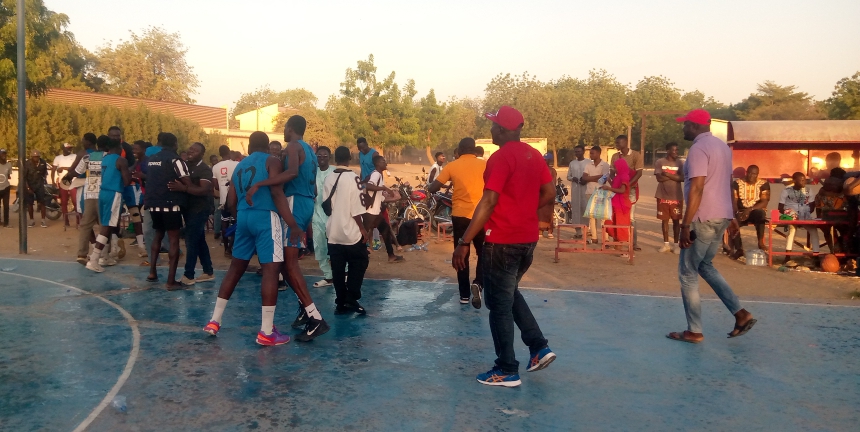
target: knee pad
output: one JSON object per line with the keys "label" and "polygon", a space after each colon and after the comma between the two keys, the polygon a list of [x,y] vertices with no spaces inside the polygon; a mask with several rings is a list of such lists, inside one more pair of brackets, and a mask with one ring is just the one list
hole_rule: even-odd
{"label": "knee pad", "polygon": [[135,206],[133,207],[129,207],[129,211],[130,217],[132,223],[141,223],[142,221],[139,209],[140,208]]}

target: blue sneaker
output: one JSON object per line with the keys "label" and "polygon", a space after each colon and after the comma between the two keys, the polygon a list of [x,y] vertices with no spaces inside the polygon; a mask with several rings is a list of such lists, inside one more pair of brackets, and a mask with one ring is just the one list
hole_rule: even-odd
{"label": "blue sneaker", "polygon": [[555,360],[556,356],[551,350],[550,348],[546,347],[541,350],[535,354],[531,356],[527,370],[528,372],[537,371],[545,368],[551,363]]}
{"label": "blue sneaker", "polygon": [[477,375],[477,381],[483,384],[493,386],[516,387],[522,384],[518,374],[506,374],[497,367],[495,367],[488,372]]}

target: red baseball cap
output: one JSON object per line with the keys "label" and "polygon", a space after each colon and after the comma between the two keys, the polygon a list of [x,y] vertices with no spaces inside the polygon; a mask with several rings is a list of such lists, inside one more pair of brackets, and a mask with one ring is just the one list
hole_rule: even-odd
{"label": "red baseball cap", "polygon": [[503,106],[495,113],[486,113],[485,117],[495,123],[508,130],[517,130],[520,126],[524,124],[524,119],[522,114],[517,110],[509,106]]}
{"label": "red baseball cap", "polygon": [[689,121],[696,124],[704,125],[708,125],[711,121],[711,117],[708,111],[701,109],[695,109],[685,115],[685,116],[676,118],[676,122],[682,122]]}

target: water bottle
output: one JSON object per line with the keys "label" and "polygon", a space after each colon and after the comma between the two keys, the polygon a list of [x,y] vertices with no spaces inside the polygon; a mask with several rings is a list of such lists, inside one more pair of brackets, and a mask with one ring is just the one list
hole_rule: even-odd
{"label": "water bottle", "polygon": [[118,412],[125,413],[127,410],[126,398],[125,396],[121,396],[117,395],[119,396],[114,397],[111,403],[111,404]]}

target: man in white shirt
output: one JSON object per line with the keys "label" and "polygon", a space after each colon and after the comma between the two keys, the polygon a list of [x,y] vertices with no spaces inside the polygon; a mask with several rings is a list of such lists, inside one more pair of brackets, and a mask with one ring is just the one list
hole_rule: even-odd
{"label": "man in white shirt", "polygon": [[[63,153],[55,157],[52,164],[51,177],[52,183],[57,184],[61,179],[69,170],[76,159],[77,155],[72,152],[73,146],[69,143],[64,143],[61,148]],[[70,186],[59,183],[59,191],[61,203],[61,210],[63,214],[65,226],[69,226],[68,214],[67,212],[69,197],[71,197],[74,206],[76,199],[75,190],[70,188]]]}
{"label": "man in white shirt", "polygon": [[387,168],[387,163],[384,157],[376,154],[373,158],[375,169],[370,175],[366,184],[366,192],[363,199],[367,210],[364,216],[364,225],[366,230],[371,233],[374,228],[378,230],[384,242],[389,262],[396,263],[404,261],[404,257],[395,255],[393,245],[395,241],[390,225],[381,214],[381,207],[383,200],[383,192],[391,192],[391,190],[384,185],[383,178],[383,173]]}
{"label": "man in white shirt", "polygon": [[[361,286],[369,261],[369,254],[366,244],[368,237],[362,217],[367,212],[361,197],[363,193],[360,187],[358,174],[347,168],[352,155],[347,147],[341,146],[336,149],[334,154],[336,169],[326,177],[321,198],[323,202],[330,199],[331,213],[326,223],[327,246],[331,264],[332,277],[336,295],[336,307],[335,314],[355,313],[364,314],[366,310],[357,302],[361,297]],[[347,265],[349,270],[348,279],[346,271]]]}
{"label": "man in white shirt", "polygon": [[427,184],[432,183],[438,176],[441,172],[444,164],[446,160],[445,156],[443,152],[437,152],[434,157],[436,162],[432,165],[427,178]]}
{"label": "man in white shirt", "polygon": [[221,220],[222,216],[222,210],[225,205],[227,197],[228,185],[236,166],[239,162],[231,159],[231,152],[228,146],[224,145],[219,147],[219,154],[222,159],[211,168],[215,179],[215,194],[218,200],[218,204],[214,213],[214,238],[219,239],[222,230],[227,228],[221,224],[227,224]]}
{"label": "man in white shirt", "polygon": [[[590,150],[590,156],[591,162],[585,166],[581,180],[585,182],[585,202],[587,203],[598,187],[598,181],[604,176],[608,176],[610,171],[610,167],[608,163],[600,159],[601,149],[599,146],[593,146]],[[589,223],[589,227],[592,245],[597,243],[597,226],[595,218],[590,218]]]}
{"label": "man in white shirt", "polygon": [[[571,215],[569,223],[577,225],[583,224],[583,216],[587,202],[586,191],[587,182],[582,179],[583,175],[587,166],[593,162],[590,159],[584,158],[585,146],[579,145],[574,148],[574,158],[570,163],[567,178],[571,183],[570,195]],[[579,238],[582,235],[581,228],[576,228],[576,234]]]}

